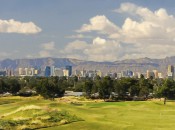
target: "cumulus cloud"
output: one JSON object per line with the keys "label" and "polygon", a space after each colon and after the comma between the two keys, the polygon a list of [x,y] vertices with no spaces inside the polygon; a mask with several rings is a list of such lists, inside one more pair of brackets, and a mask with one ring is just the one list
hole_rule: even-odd
{"label": "cumulus cloud", "polygon": [[[81,28],[76,32],[80,32],[86,34],[88,34],[84,32],[95,32],[99,35],[90,42],[80,41],[75,41],[68,44],[64,50],[63,49],[64,54],[72,55],[76,55],[76,57],[80,57],[85,59],[97,61],[109,61],[120,60],[128,58],[139,58],[143,57],[158,58],[162,58],[168,56],[173,56],[175,51],[175,17],[169,14],[166,9],[162,8],[153,11],[145,7],[139,6],[135,4],[131,3],[122,3],[119,8],[114,11],[117,13],[121,13],[121,16],[124,12],[126,17],[122,25],[120,26],[110,21],[107,17],[103,15],[99,15],[94,17],[89,20],[89,24],[83,24]],[[102,35],[105,38],[101,38]]]}
{"label": "cumulus cloud", "polygon": [[98,16],[100,15],[98,15],[94,17],[89,20],[90,23],[88,24],[83,24],[83,26],[78,30],[76,31],[79,32],[85,32],[98,31],[99,33],[110,34],[118,31],[118,26],[117,26],[109,20],[106,16],[102,15]]}
{"label": "cumulus cloud", "polygon": [[60,52],[68,57],[82,59],[90,60],[95,61],[114,61],[118,58],[119,58],[121,52],[120,52],[122,47],[121,47],[120,43],[117,42],[113,40],[108,40],[98,37],[94,39],[93,39],[91,43],[85,42],[86,41],[81,41],[77,40],[68,44],[65,48],[65,49]]}
{"label": "cumulus cloud", "polygon": [[90,38],[94,38],[91,36],[80,34],[75,35],[68,36],[65,38],[77,39]]}
{"label": "cumulus cloud", "polygon": [[99,37],[98,37],[94,39],[93,42],[94,45],[104,45],[106,42],[106,40]]}
{"label": "cumulus cloud", "polygon": [[55,43],[53,42],[47,42],[49,43],[44,43],[40,46],[45,50],[54,50],[55,48]]}
{"label": "cumulus cloud", "polygon": [[[172,39],[175,35],[173,34],[175,30],[175,19],[173,15],[169,15],[165,9],[161,8],[155,11],[152,11],[147,8],[135,5],[136,4],[128,3],[125,3],[121,4],[120,8],[115,11],[122,13],[127,13],[135,15],[137,15],[137,19],[133,19],[129,17],[127,18],[126,19],[123,25],[120,29],[120,34],[116,34],[117,37],[121,36],[121,35],[125,37],[126,38],[136,38],[134,39],[141,38],[149,39],[148,38],[152,39],[152,38],[156,39],[163,38],[168,39],[168,38]],[[115,34],[112,34],[111,37],[115,37]]]}
{"label": "cumulus cloud", "polygon": [[16,50],[7,52],[6,50],[6,52],[1,50],[0,53],[0,59],[5,59],[15,55],[17,53],[18,53]]}
{"label": "cumulus cloud", "polygon": [[42,31],[41,28],[40,28],[32,22],[28,22],[24,23],[19,21],[16,21],[12,19],[8,20],[0,20],[0,33],[14,33],[29,34],[33,34],[38,33]]}
{"label": "cumulus cloud", "polygon": [[40,50],[38,54],[40,58],[41,57],[49,57],[54,56],[55,50],[56,52],[55,42],[51,41],[53,42],[44,43],[40,45],[41,50]]}
{"label": "cumulus cloud", "polygon": [[4,52],[0,52],[0,57],[6,57],[12,55],[10,53]]}
{"label": "cumulus cloud", "polygon": [[51,57],[51,56],[50,52],[45,50],[42,50],[39,52],[39,56],[42,57]]}

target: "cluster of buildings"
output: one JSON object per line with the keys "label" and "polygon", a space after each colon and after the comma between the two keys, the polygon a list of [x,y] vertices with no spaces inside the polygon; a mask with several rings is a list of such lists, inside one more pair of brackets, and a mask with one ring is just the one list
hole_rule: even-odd
{"label": "cluster of buildings", "polygon": [[59,77],[63,76],[67,76],[68,77],[72,75],[72,66],[65,66],[65,68],[64,69],[60,68],[57,68],[53,66],[47,66],[45,67],[44,76],[46,77],[55,76],[59,76]]}
{"label": "cluster of buildings", "polygon": [[72,75],[72,66],[66,66],[63,68],[59,68],[52,66],[45,66],[45,68],[44,69],[31,67],[26,67],[24,68],[20,67],[16,70],[10,69],[1,69],[0,72],[0,76],[19,76],[23,77],[28,76],[43,76],[47,77],[56,76],[62,77],[60,76],[66,76],[68,77]]}
{"label": "cluster of buildings", "polygon": [[153,71],[147,70],[146,73],[134,72],[130,70],[123,71],[119,72],[108,72],[104,74],[99,70],[93,70],[95,71],[90,70],[86,70],[82,69],[84,70],[79,71],[81,70],[75,70],[74,76],[75,75],[79,77],[88,77],[92,78],[96,76],[104,77],[105,76],[110,76],[112,78],[118,78],[127,77],[131,77],[140,78],[142,74],[145,78],[151,78],[149,77],[156,78],[163,78],[163,74],[160,72],[157,71],[159,70],[151,70]]}
{"label": "cluster of buildings", "polygon": [[79,71],[81,70],[75,70],[75,71],[74,75],[80,77],[88,77],[92,78],[98,76],[103,77],[103,75],[101,71],[99,70],[88,70],[82,69],[84,70]]}
{"label": "cluster of buildings", "polygon": [[169,78],[174,79],[174,66],[170,65],[168,65],[166,74],[163,74],[157,70],[148,70],[144,73],[136,72],[134,72],[130,70],[126,70],[119,72],[108,72],[104,74],[102,71],[98,70],[84,70],[86,69],[79,70],[75,70],[73,74],[72,66],[68,65],[63,68],[59,68],[52,66],[45,66],[45,69],[29,67],[27,68],[20,68],[19,66],[18,70],[15,71],[11,69],[6,69],[0,70],[0,76],[43,76],[47,77],[54,76],[60,76],[58,77],[65,76],[69,77],[71,76],[84,77],[88,77],[93,78],[97,76],[103,77],[105,76],[109,76],[112,78],[130,77],[140,78],[141,74],[142,75],[146,78],[151,78],[149,77],[156,78]]}
{"label": "cluster of buildings", "polygon": [[18,76],[35,76],[39,74],[40,72],[40,70],[35,68],[18,68]]}
{"label": "cluster of buildings", "polygon": [[15,74],[14,75],[14,70],[10,69],[8,69],[4,68],[6,69],[1,69],[0,72],[0,76],[14,76]]}
{"label": "cluster of buildings", "polygon": [[18,68],[18,76],[43,76],[47,77],[56,76],[61,76],[59,77],[64,76],[71,76],[72,74],[72,66],[65,66],[65,68],[57,68],[53,66],[46,66],[43,70],[39,68],[40,69],[36,68]]}

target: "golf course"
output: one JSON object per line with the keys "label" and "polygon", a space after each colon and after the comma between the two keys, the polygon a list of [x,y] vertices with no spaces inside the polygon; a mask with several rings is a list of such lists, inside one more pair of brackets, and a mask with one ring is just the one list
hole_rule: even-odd
{"label": "golf course", "polygon": [[152,101],[138,101],[108,102],[104,102],[101,100],[88,100],[84,98],[72,97],[67,97],[55,99],[54,101],[49,100],[45,100],[40,97],[10,97],[0,97],[0,129],[20,129],[27,130],[31,129],[52,130],[107,130],[169,130],[175,130],[175,101],[167,101],[166,105],[164,105],[163,101],[158,100]]}

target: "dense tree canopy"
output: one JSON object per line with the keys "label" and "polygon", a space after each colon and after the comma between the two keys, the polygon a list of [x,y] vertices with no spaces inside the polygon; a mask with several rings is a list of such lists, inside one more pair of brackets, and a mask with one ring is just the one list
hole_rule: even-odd
{"label": "dense tree canopy", "polygon": [[175,99],[175,81],[171,79],[152,79],[154,78],[145,79],[143,75],[140,79],[134,78],[127,78],[113,79],[108,76],[104,77],[101,77],[97,76],[94,78],[89,78],[87,77],[83,78],[79,78],[76,76],[74,77],[20,77],[1,77],[0,80],[0,94],[2,94],[6,92],[9,92],[15,95],[24,95],[28,96],[33,95],[33,92],[37,92],[35,93],[38,94],[42,95],[46,99],[50,98],[52,99],[56,97],[60,97],[64,95],[65,90],[80,92],[84,92],[85,94],[84,95],[88,98],[98,98],[106,100],[106,99],[125,100],[129,99],[133,99],[136,97],[141,97],[145,99],[152,97],[165,97],[171,99]]}

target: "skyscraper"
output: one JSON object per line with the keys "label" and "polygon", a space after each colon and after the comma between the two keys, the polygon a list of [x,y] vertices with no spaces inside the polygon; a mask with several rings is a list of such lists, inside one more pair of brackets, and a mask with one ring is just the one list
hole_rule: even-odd
{"label": "skyscraper", "polygon": [[173,80],[174,76],[174,66],[170,65],[168,65],[168,73],[167,71],[168,78],[172,78]]}
{"label": "skyscraper", "polygon": [[46,66],[45,69],[45,77],[50,77],[51,75],[51,67],[50,66]]}
{"label": "skyscraper", "polygon": [[69,71],[69,76],[73,75],[72,74],[72,66],[67,65],[65,68],[65,69]]}
{"label": "skyscraper", "polygon": [[63,70],[59,68],[55,68],[54,71],[55,76],[64,76]]}
{"label": "skyscraper", "polygon": [[69,70],[65,69],[63,71],[63,76],[67,76],[68,78],[69,74]]}
{"label": "skyscraper", "polygon": [[53,66],[49,67],[51,68],[51,74],[49,75],[54,76],[55,76],[55,67]]}

